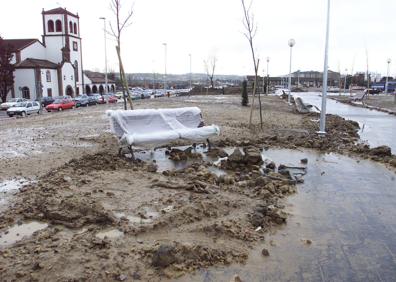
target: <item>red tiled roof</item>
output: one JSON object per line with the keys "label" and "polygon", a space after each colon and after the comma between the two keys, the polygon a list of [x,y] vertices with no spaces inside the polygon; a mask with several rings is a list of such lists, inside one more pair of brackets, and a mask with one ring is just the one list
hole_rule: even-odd
{"label": "red tiled roof", "polygon": [[[104,73],[89,71],[84,71],[84,74],[91,80],[93,84],[105,83],[105,75]],[[115,83],[115,81],[110,79],[108,79],[108,83]]]}
{"label": "red tiled roof", "polygon": [[13,52],[19,51],[27,47],[36,42],[41,42],[37,39],[4,39],[4,43],[11,46]]}
{"label": "red tiled roof", "polygon": [[46,60],[27,58],[27,59],[15,65],[15,68],[36,68],[53,69],[57,69],[58,67],[58,65],[54,63],[47,60]]}
{"label": "red tiled roof", "polygon": [[46,11],[43,11],[43,14],[66,14],[79,18],[79,16],[68,11],[64,8],[59,7],[57,8]]}

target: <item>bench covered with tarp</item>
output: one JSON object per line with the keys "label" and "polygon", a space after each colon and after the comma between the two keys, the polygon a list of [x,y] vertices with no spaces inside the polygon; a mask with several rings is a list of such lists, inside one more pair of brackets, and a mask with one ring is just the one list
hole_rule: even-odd
{"label": "bench covered with tarp", "polygon": [[163,145],[175,140],[182,139],[192,141],[202,141],[207,140],[209,144],[208,138],[220,134],[220,128],[216,125],[204,126],[201,110],[197,107],[186,107],[184,108],[152,109],[124,110],[109,110],[106,113],[110,120],[111,131],[118,137],[121,144],[127,145],[133,155],[132,146],[153,147]]}

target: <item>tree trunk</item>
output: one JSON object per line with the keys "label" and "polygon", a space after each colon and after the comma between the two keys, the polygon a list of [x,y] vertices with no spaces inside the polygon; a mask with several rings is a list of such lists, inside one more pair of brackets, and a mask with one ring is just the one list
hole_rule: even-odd
{"label": "tree trunk", "polygon": [[118,46],[117,45],[116,49],[118,57],[120,69],[120,76],[123,88],[124,103],[124,107],[125,111],[127,109],[126,104],[126,99],[124,94],[126,91],[127,95],[127,99],[130,106],[130,109],[133,110],[133,106],[132,99],[131,99],[128,86],[124,70],[121,56],[120,51],[120,47]]}

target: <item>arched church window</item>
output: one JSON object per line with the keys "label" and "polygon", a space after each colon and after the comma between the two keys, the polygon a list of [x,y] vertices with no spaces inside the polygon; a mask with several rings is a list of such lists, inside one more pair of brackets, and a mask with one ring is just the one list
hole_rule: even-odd
{"label": "arched church window", "polygon": [[78,34],[77,25],[78,24],[74,23],[74,33],[77,35]]}
{"label": "arched church window", "polygon": [[73,24],[70,20],[69,25],[69,33],[73,33]]}
{"label": "arched church window", "polygon": [[51,73],[48,69],[46,72],[46,80],[47,82],[51,82]]}
{"label": "arched church window", "polygon": [[77,83],[79,80],[79,69],[78,62],[76,59],[74,63],[75,71],[75,79]]}
{"label": "arched church window", "polygon": [[47,25],[48,32],[54,32],[54,24],[53,20],[49,20],[47,24],[48,26]]}
{"label": "arched church window", "polygon": [[60,20],[56,20],[56,24],[55,22],[56,28],[56,32],[62,32],[62,22]]}

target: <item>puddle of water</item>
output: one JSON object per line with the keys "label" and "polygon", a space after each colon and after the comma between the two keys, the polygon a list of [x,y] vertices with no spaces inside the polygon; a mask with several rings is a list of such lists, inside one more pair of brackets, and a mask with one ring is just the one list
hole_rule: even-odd
{"label": "puddle of water", "polygon": [[23,178],[19,179],[17,179],[7,180],[0,183],[0,213],[6,209],[10,199],[19,191],[19,189],[29,184],[33,183],[33,182]]}
{"label": "puddle of water", "polygon": [[15,179],[4,181],[0,183],[0,193],[4,193],[11,192],[15,191],[30,183],[32,183],[31,182],[27,180],[22,178],[23,179]]}
{"label": "puddle of water", "polygon": [[26,223],[24,223],[20,225],[15,225],[11,227],[7,230],[2,233],[0,233],[0,247],[3,247],[11,245],[25,238],[32,236],[34,232],[44,229],[48,227],[48,224],[34,221]]}
{"label": "puddle of water", "polygon": [[[176,161],[170,160],[168,156],[165,153],[167,149],[161,148],[154,151],[139,151],[135,152],[135,157],[142,160],[146,162],[150,162],[154,160],[158,166],[158,172],[162,172],[168,170],[172,171],[175,170],[180,170],[188,167],[195,162],[199,160],[190,159],[185,161]],[[202,148],[199,144],[196,149],[192,152],[198,153],[202,155],[202,161],[216,161],[218,160],[208,157],[206,153],[207,149]],[[171,147],[175,149],[184,150],[191,146],[180,146],[178,147]],[[214,171],[218,171],[215,168]]]}
{"label": "puddle of water", "polygon": [[[359,160],[335,154],[321,154],[313,151],[271,150],[262,152],[265,157],[286,165],[299,164],[301,159],[308,158],[307,173],[304,177],[305,183],[298,186],[298,193],[289,197],[286,202],[287,210],[291,214],[286,225],[282,226],[273,234],[267,233],[265,242],[252,249],[246,264],[223,267],[213,267],[201,270],[195,274],[182,277],[176,281],[230,281],[235,274],[239,275],[243,281],[393,281],[396,276],[396,264],[395,260],[396,248],[396,196],[395,173],[376,163],[365,160]],[[263,257],[261,251],[264,247],[270,251],[270,257]],[[311,240],[312,244],[306,244],[307,240]]]}
{"label": "puddle of water", "polygon": [[120,238],[124,236],[124,233],[120,231],[117,229],[110,229],[112,230],[103,231],[96,234],[96,237],[100,239],[104,239],[106,236],[109,239],[115,239]]}
{"label": "puddle of water", "polygon": [[[392,151],[396,151],[396,138],[394,138],[394,132],[396,132],[396,117],[386,113],[353,106],[341,103],[331,99],[327,99],[327,113],[336,114],[349,120],[353,120],[359,123],[361,128],[359,132],[360,138],[371,146],[374,147],[384,145],[391,147]],[[318,96],[319,93],[310,92],[312,93],[300,93],[298,94],[304,101],[319,107],[321,107],[321,99],[323,98]]]}
{"label": "puddle of water", "polygon": [[122,212],[120,213],[115,213],[116,218],[120,218],[124,217],[128,219],[130,223],[135,224],[149,224],[153,222],[156,218],[160,217],[160,213],[151,209],[150,207],[143,207],[142,209],[143,211],[142,212],[143,218],[142,216],[130,215],[127,214]]}

